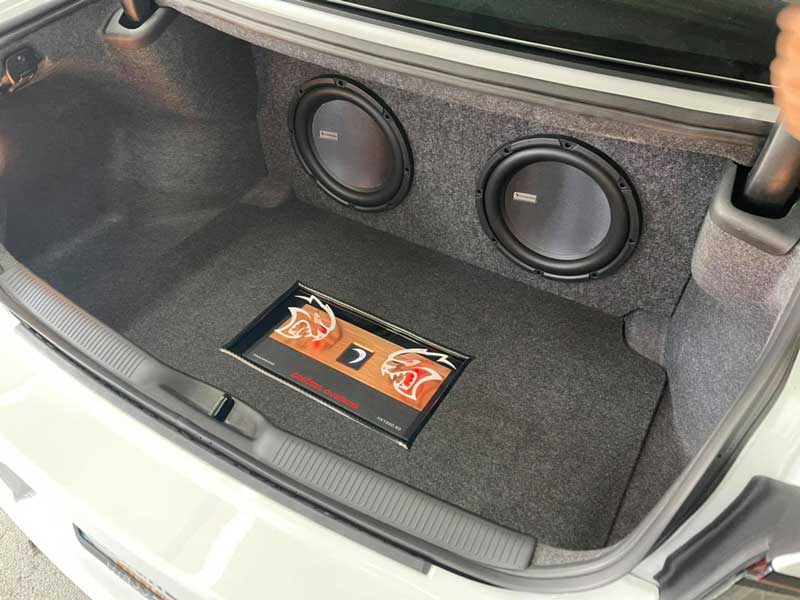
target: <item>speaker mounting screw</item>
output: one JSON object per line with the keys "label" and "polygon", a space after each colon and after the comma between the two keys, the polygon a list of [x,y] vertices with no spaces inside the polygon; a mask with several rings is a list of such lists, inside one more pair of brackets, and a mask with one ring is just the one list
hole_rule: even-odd
{"label": "speaker mounting screw", "polygon": [[624,180],[620,180],[618,183],[618,184],[621,189],[626,189],[627,187],[627,185],[625,181]]}
{"label": "speaker mounting screw", "polygon": [[337,86],[341,87],[345,87],[346,84],[345,83],[343,80],[337,80],[336,83]]}
{"label": "speaker mounting screw", "polygon": [[503,153],[506,154],[510,154],[511,150],[509,147],[507,147],[503,149]]}

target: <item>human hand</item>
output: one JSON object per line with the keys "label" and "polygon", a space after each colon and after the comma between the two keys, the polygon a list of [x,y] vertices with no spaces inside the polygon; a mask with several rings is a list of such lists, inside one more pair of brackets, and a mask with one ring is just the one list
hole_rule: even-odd
{"label": "human hand", "polygon": [[776,57],[771,66],[771,82],[774,88],[774,94],[775,102],[781,112],[783,125],[795,138],[800,139],[800,6],[791,6],[784,9],[779,15],[777,20],[780,31],[776,44]]}

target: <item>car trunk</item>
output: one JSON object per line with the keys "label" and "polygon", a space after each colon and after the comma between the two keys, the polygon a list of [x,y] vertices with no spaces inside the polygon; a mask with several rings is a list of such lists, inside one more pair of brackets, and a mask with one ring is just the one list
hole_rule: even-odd
{"label": "car trunk", "polygon": [[[629,533],[697,452],[742,388],[794,281],[793,256],[769,256],[725,234],[704,215],[730,161],[751,162],[759,140],[751,135],[728,138],[681,133],[561,108],[473,92],[279,42],[247,36],[252,45],[179,15],[156,42],[140,49],[105,43],[96,32],[114,5],[98,1],[31,35],[26,42],[45,57],[38,80],[2,100],[4,244],[22,263],[82,308],[168,365],[231,393],[278,427],[419,490],[559,549],[586,550],[604,548]],[[219,350],[296,281],[473,358],[408,450]],[[485,237],[475,210],[475,181],[482,165],[501,144],[522,136],[542,133],[571,135],[601,150],[624,168],[639,194],[644,225],[639,245],[628,262],[608,277],[575,282],[547,280],[512,263]],[[415,176],[409,196],[400,206],[382,213],[358,213],[329,199],[301,167],[288,141],[287,114],[296,87],[310,78],[334,71],[359,80],[380,95],[402,120],[414,152]]]}

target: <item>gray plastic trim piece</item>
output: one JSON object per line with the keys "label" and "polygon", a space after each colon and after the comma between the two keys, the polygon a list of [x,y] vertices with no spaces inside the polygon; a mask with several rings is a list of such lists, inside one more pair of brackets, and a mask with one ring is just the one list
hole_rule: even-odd
{"label": "gray plastic trim piece", "polygon": [[800,184],[800,140],[796,139],[781,123],[775,123],[770,134],[748,176],[743,193],[750,200],[759,204],[759,208],[768,210],[765,214],[775,213],[782,214]]}
{"label": "gray plastic trim piece", "polygon": [[300,439],[287,434],[271,436],[264,449],[270,463],[276,468],[314,489],[396,528],[402,529],[436,545],[492,567],[519,570],[530,566],[535,546],[535,540],[484,520],[463,510],[436,499]]}
{"label": "gray plastic trim piece", "polygon": [[40,279],[22,266],[5,271],[0,278],[1,285],[49,324],[69,338],[71,342],[92,356],[107,368],[124,377],[132,378],[138,369],[147,359],[147,355],[124,338],[86,313],[48,286],[43,285]]}
{"label": "gray plastic trim piece", "polygon": [[255,410],[242,402],[234,399],[235,404],[226,418],[225,417],[224,423],[251,439],[256,437],[259,431],[259,423],[261,418]]}
{"label": "gray plastic trim piece", "polygon": [[127,28],[120,22],[124,12],[121,8],[110,16],[103,29],[103,39],[107,44],[125,48],[140,48],[145,47],[157,40],[178,14],[174,10],[167,8],[159,8],[146,20],[136,28]]}
{"label": "gray plastic trim piece", "polygon": [[786,255],[800,240],[800,203],[796,203],[784,218],[770,218],[754,215],[736,208],[732,202],[735,186],[738,166],[731,162],[726,168],[712,200],[709,210],[709,214],[713,222],[723,231],[767,253],[774,255]]}
{"label": "gray plastic trim piece", "polygon": [[39,318],[79,349],[116,375],[136,383],[157,397],[169,396],[190,404],[207,415],[211,415],[223,396],[223,392],[205,383],[198,381],[168,367],[71,302],[5,253],[0,251],[0,264],[4,269],[0,277],[0,287],[15,298]]}

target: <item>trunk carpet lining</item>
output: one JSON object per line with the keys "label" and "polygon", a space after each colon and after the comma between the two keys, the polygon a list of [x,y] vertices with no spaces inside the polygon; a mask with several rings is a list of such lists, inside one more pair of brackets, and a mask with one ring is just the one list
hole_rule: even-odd
{"label": "trunk carpet lining", "polygon": [[[211,219],[207,213],[180,222],[112,223],[68,250],[34,260],[31,267],[71,299],[170,365],[222,388],[252,405],[278,426],[433,495],[549,544],[573,550],[604,546],[665,381],[664,370],[624,345],[622,320],[507,279],[297,201],[272,209],[239,204]],[[422,430],[410,451],[223,354],[218,349],[297,280],[436,342],[476,357]]]}

